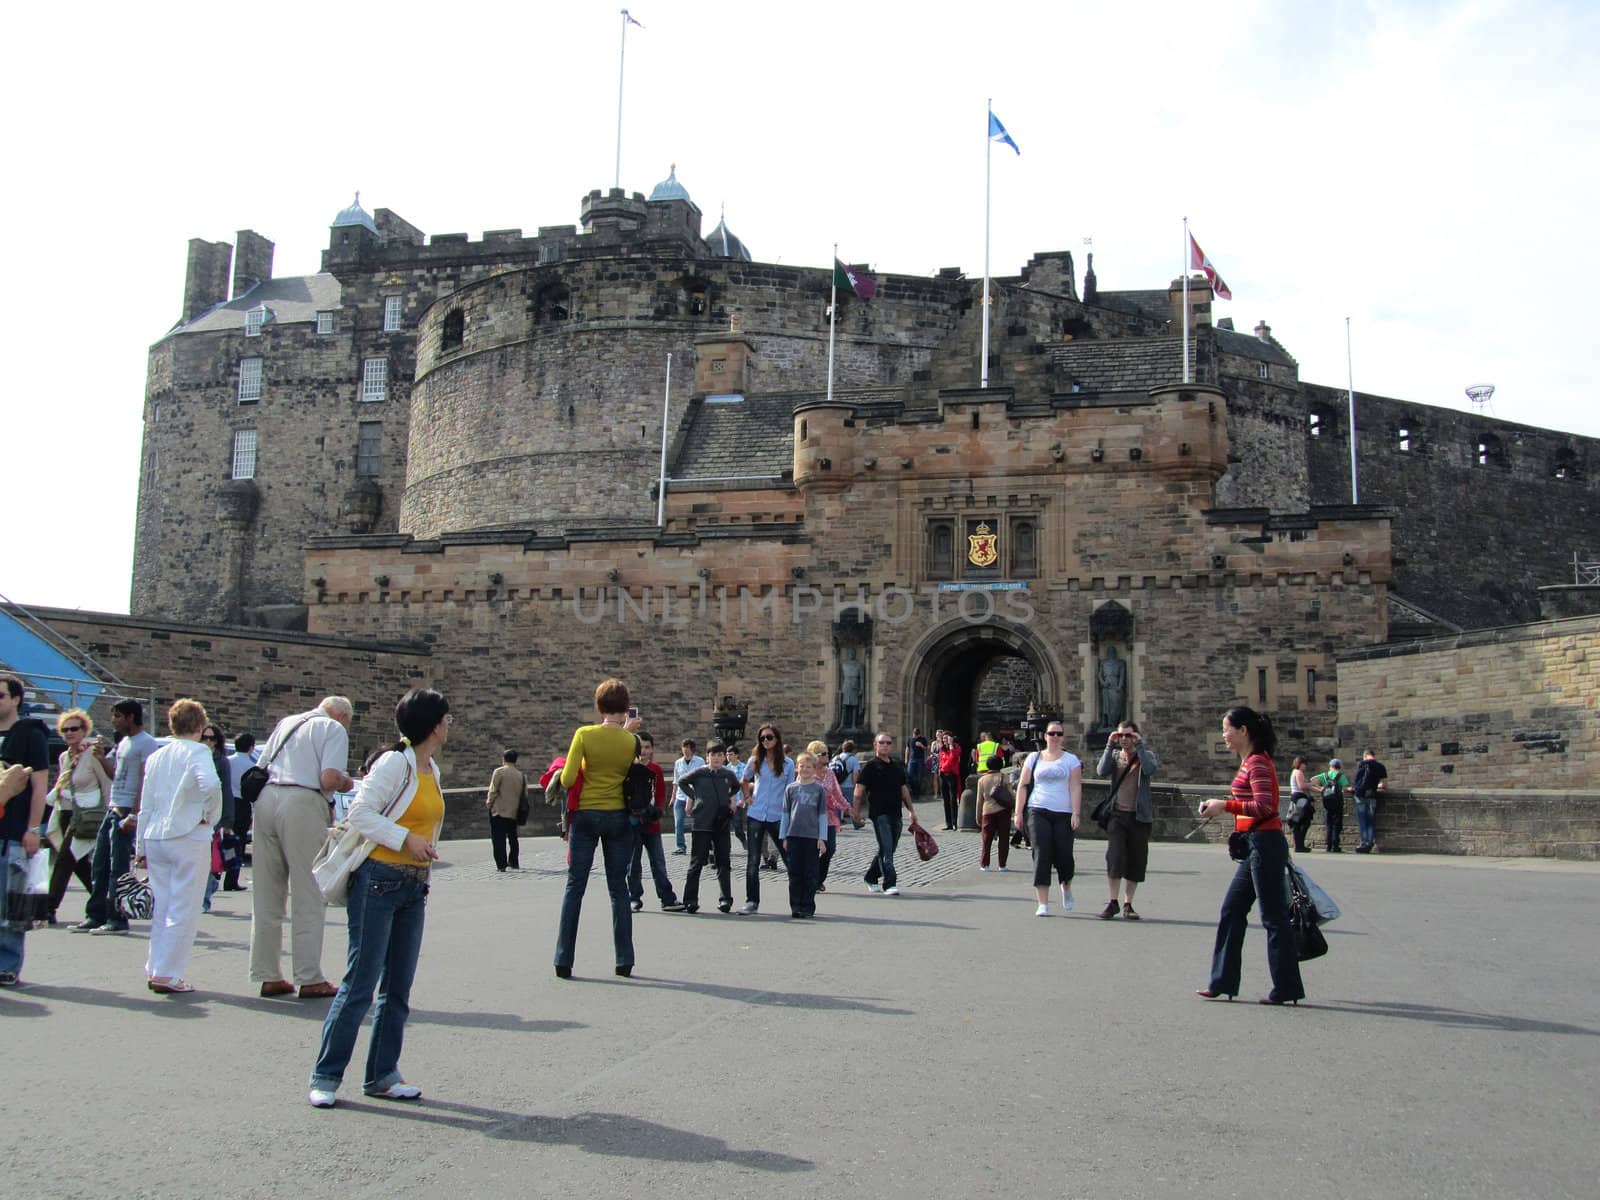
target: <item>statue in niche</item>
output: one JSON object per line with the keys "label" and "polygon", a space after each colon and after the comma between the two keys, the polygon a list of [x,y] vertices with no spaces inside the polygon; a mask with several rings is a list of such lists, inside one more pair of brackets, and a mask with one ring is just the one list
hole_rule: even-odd
{"label": "statue in niche", "polygon": [[1125,716],[1127,693],[1126,662],[1118,654],[1116,647],[1108,647],[1105,657],[1100,660],[1097,675],[1099,694],[1099,726],[1105,729],[1115,729]]}
{"label": "statue in niche", "polygon": [[865,665],[855,647],[845,650],[845,655],[840,664],[840,683],[838,697],[841,728],[849,729],[861,728],[864,717],[865,679]]}

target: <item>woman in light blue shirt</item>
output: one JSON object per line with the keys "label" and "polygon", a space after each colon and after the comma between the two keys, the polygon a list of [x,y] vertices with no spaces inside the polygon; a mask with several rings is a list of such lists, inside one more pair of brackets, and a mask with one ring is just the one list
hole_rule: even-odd
{"label": "woman in light blue shirt", "polygon": [[747,767],[742,784],[744,799],[742,807],[747,811],[745,846],[747,853],[746,889],[747,901],[740,911],[742,916],[757,913],[760,902],[760,873],[764,841],[770,837],[774,853],[782,855],[779,831],[787,786],[795,781],[795,765],[792,759],[784,755],[781,732],[773,724],[763,724],[758,731],[758,746]]}

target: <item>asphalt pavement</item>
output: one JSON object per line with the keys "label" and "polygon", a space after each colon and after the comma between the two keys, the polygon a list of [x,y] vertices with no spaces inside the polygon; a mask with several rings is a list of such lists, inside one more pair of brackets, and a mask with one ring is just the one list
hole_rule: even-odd
{"label": "asphalt pavement", "polygon": [[[1081,846],[1075,912],[1036,919],[1027,858],[1016,852],[1010,873],[977,871],[976,834],[935,831],[943,852],[926,865],[902,844],[902,896],[869,895],[859,877],[872,848],[867,831],[847,831],[816,921],[790,920],[783,875],[764,874],[761,914],[720,916],[708,872],[699,916],[661,913],[646,871],[646,910],[635,918],[636,975],[614,976],[604,877],[591,877],[573,981],[556,980],[550,963],[564,882],[564,846],[553,839],[524,841],[521,872],[496,874],[486,841],[447,842],[434,882],[401,1070],[425,1095],[414,1104],[361,1097],[364,1033],[336,1109],[312,1110],[305,1098],[326,1001],[262,1000],[248,979],[249,894],[219,893],[202,924],[186,997],[155,997],[141,983],[145,939],[72,936],[63,927],[29,934],[22,987],[0,991],[0,1028],[5,1036],[4,1194],[14,1197],[388,1196],[901,1197],[1594,1197],[1600,1170],[1594,1119],[1600,1067],[1600,979],[1594,930],[1600,867],[1556,862],[1310,854],[1301,865],[1343,905],[1325,958],[1304,965],[1308,999],[1295,1009],[1256,1006],[1269,987],[1259,923],[1245,940],[1245,994],[1236,1002],[1201,1002],[1218,908],[1232,868],[1222,847],[1157,844],[1135,903],[1144,920],[1104,920],[1103,842]],[[331,911],[324,965],[336,981],[344,952],[343,910]],[[743,903],[743,852],[735,847],[735,901]],[[75,883],[61,914],[75,917],[84,899]],[[686,858],[667,859],[679,887]]]}

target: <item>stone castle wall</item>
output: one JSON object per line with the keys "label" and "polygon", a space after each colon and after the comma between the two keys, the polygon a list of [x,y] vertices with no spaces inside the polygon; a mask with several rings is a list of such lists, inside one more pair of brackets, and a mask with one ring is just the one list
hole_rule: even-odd
{"label": "stone castle wall", "polygon": [[1340,656],[1339,744],[1351,759],[1370,746],[1398,781],[1417,788],[1559,789],[1593,787],[1600,770],[1600,617],[1588,616],[1468,633],[1455,637],[1351,651]]}
{"label": "stone castle wall", "polygon": [[[1358,393],[1357,416],[1361,501],[1395,508],[1396,593],[1459,625],[1472,629],[1540,619],[1538,587],[1571,581],[1574,550],[1586,559],[1600,558],[1600,441],[1475,415]],[[1303,384],[1310,411],[1319,415],[1320,436],[1306,435],[1313,504],[1344,504],[1350,497],[1348,396],[1333,389]],[[1401,448],[1402,430],[1409,438],[1409,448]]]}
{"label": "stone castle wall", "polygon": [[248,730],[261,742],[283,716],[310,709],[328,694],[348,695],[355,710],[350,736],[353,770],[373,747],[394,739],[393,712],[396,701],[411,687],[430,684],[438,665],[426,646],[175,623],[116,615],[44,608],[31,611],[138,689],[154,689],[156,714],[145,713],[149,730],[166,735],[165,712],[173,701],[184,696],[198,698],[229,737]]}

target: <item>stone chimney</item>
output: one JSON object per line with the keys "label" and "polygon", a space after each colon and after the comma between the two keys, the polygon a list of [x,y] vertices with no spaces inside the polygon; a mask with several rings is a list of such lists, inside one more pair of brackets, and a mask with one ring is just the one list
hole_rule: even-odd
{"label": "stone chimney", "polygon": [[233,247],[225,242],[207,242],[201,239],[190,239],[188,249],[182,320],[187,323],[217,304],[225,302],[228,298],[229,272]]}
{"label": "stone chimney", "polygon": [[1087,253],[1087,262],[1083,285],[1083,303],[1094,303],[1097,298],[1097,280],[1093,266],[1093,251]]}
{"label": "stone chimney", "polygon": [[[1192,276],[1189,281],[1188,296],[1190,313],[1189,326],[1191,331],[1212,325],[1212,313],[1213,291],[1211,284],[1204,276]],[[1183,326],[1183,278],[1172,280],[1169,290],[1169,303],[1173,332],[1180,332]]]}
{"label": "stone chimney", "polygon": [[1258,339],[1264,343],[1272,344],[1271,327],[1262,319],[1254,328],[1253,332]]}
{"label": "stone chimney", "polygon": [[274,249],[274,243],[251,230],[242,230],[237,232],[233,265],[232,298],[237,299],[257,283],[271,280]]}

